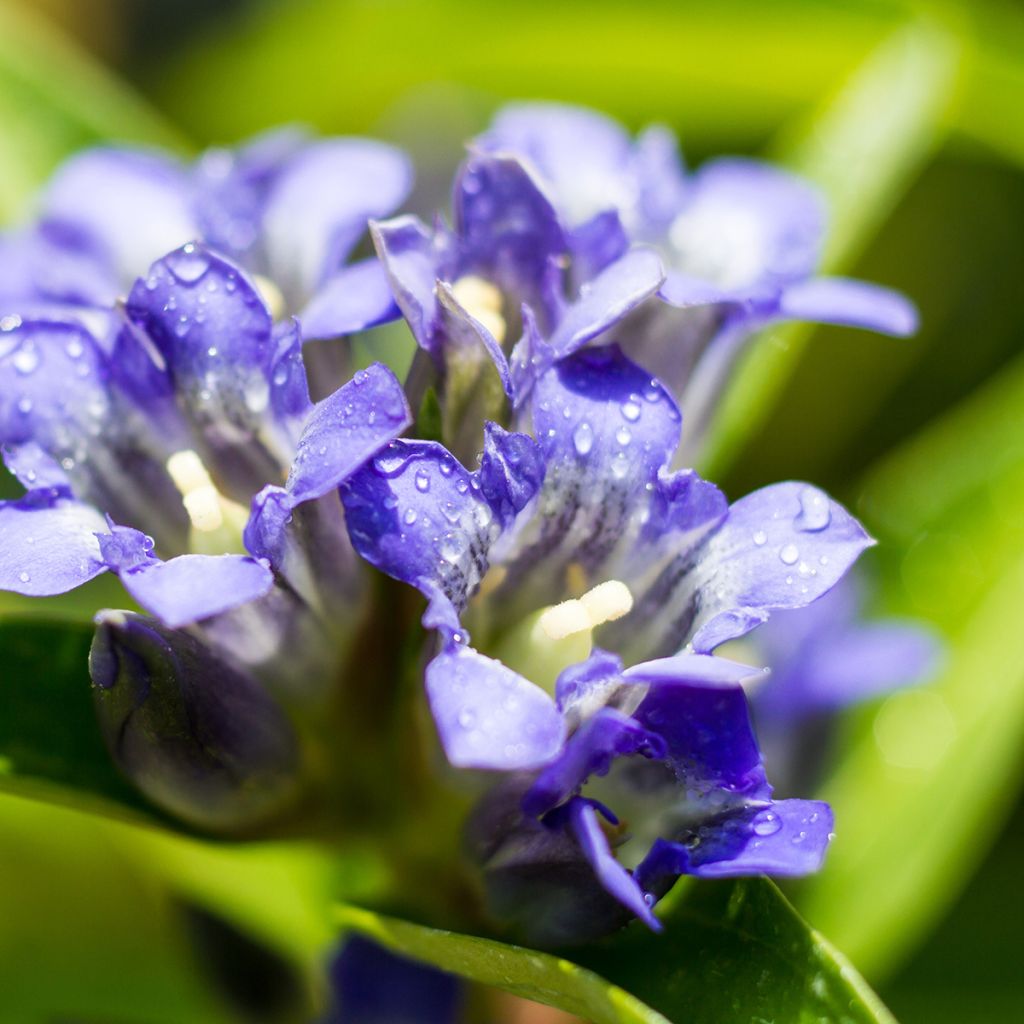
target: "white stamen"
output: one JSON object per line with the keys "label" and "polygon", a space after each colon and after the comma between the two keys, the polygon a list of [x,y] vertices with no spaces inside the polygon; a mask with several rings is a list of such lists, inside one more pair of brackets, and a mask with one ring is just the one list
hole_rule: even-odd
{"label": "white stamen", "polygon": [[579,599],[571,599],[546,609],[539,618],[538,625],[550,640],[560,640],[585,630],[593,629],[606,622],[613,621],[627,614],[633,608],[633,597],[627,585],[618,580],[611,580],[594,587]]}

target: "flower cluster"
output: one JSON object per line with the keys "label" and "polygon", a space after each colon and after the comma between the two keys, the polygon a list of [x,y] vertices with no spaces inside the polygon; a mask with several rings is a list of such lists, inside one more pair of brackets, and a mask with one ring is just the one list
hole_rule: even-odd
{"label": "flower cluster", "polygon": [[[782,482],[732,502],[690,467],[737,355],[763,325],[791,317],[905,333],[914,328],[914,309],[900,296],[864,282],[814,276],[824,230],[821,202],[808,185],[764,163],[725,159],[687,174],[667,131],[652,128],[635,139],[599,114],[549,105],[518,105],[501,111],[457,171],[450,222],[394,214],[411,188],[409,162],[391,146],[360,139],[313,140],[284,131],[186,165],[154,153],[100,149],[71,159],[44,190],[37,219],[0,241],[0,443],[25,495],[0,505],[0,587],[30,596],[63,593],[109,570],[144,612],[100,612],[90,665],[101,723],[117,762],[161,808],[214,831],[260,828],[303,800],[314,718],[359,699],[365,680],[398,671],[422,674],[423,686],[382,690],[382,699],[427,701],[448,766],[431,783],[443,789],[453,773],[470,781],[475,795],[465,834],[493,913],[545,943],[596,934],[636,917],[657,929],[652,907],[680,875],[802,874],[818,869],[832,835],[832,812],[820,801],[774,798],[751,719],[748,692],[775,723],[860,696],[857,678],[802,684],[836,643],[846,664],[875,664],[863,686],[897,685],[922,671],[932,644],[914,629],[820,631],[812,614],[796,642],[752,646],[783,672],[766,686],[764,670],[715,652],[781,613],[794,618],[832,589],[872,540],[846,510],[810,483]],[[403,317],[417,347],[404,381],[382,362],[357,370],[349,337]],[[414,587],[427,600],[421,626],[402,613],[407,601],[383,576]],[[382,636],[414,657],[369,667]],[[377,709],[395,729],[412,720]]]}

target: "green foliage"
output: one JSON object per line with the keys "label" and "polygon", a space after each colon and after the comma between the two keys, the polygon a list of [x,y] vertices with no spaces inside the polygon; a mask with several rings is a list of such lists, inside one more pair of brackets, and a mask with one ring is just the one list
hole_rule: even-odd
{"label": "green foliage", "polygon": [[4,141],[0,169],[0,222],[22,216],[35,188],[61,158],[83,145],[109,140],[141,142],[181,148],[181,139],[160,116],[104,71],[49,29],[9,5],[0,6],[0,122]]}
{"label": "green foliage", "polygon": [[888,589],[892,609],[930,616],[949,637],[948,665],[934,686],[893,696],[863,717],[847,756],[824,792],[836,809],[838,836],[825,871],[809,883],[800,906],[868,971],[879,972],[895,962],[952,899],[1011,808],[1017,790],[1024,725],[1024,637],[1017,622],[1024,575],[1024,364],[1017,365],[962,407],[887,460],[868,479],[863,502],[868,521],[889,553]]}
{"label": "green foliage", "polygon": [[893,1019],[849,964],[793,911],[772,883],[762,878],[731,882],[697,883],[663,906],[664,934],[654,935],[636,923],[608,941],[558,957],[478,937],[431,929],[348,906],[337,909],[338,922],[345,928],[361,932],[397,952],[423,960],[477,982],[574,1013],[598,1024],[720,1024],[782,1020],[799,1024],[894,1024]]}

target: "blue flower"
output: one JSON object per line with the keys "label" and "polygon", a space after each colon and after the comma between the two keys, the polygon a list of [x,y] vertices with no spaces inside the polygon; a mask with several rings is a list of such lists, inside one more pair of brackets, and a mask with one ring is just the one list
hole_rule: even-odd
{"label": "blue flower", "polygon": [[882,287],[844,278],[815,276],[825,236],[825,205],[810,184],[772,165],[748,159],[721,158],[687,174],[670,133],[659,127],[646,129],[634,143],[620,125],[593,111],[555,104],[523,103],[505,106],[476,144],[486,152],[521,159],[556,210],[575,262],[591,277],[639,243],[651,246],[660,254],[666,275],[658,291],[662,306],[644,309],[645,324],[621,334],[631,355],[670,386],[686,408],[689,426],[685,444],[689,459],[697,449],[706,423],[743,347],[755,330],[778,320],[805,320],[861,327],[899,336],[913,333],[918,318],[907,299]]}
{"label": "blue flower", "polygon": [[276,320],[299,314],[307,338],[336,337],[393,318],[396,309],[377,261],[346,262],[365,233],[368,218],[388,215],[403,201],[411,186],[412,170],[403,153],[383,143],[359,138],[308,140],[296,130],[281,130],[256,139],[237,150],[211,149],[190,166],[158,152],[106,148],[86,151],[61,166],[41,196],[36,224],[0,239],[0,315],[88,318],[96,324],[154,260],[188,243],[202,241],[258,278]]}

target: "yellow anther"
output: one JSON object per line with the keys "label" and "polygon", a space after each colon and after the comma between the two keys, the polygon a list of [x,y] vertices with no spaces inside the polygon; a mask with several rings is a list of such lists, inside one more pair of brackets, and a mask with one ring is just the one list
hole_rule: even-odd
{"label": "yellow anther", "polygon": [[286,311],[286,304],[284,296],[280,289],[274,281],[261,275],[252,275],[253,282],[268,308],[274,322],[282,319]]}
{"label": "yellow anther", "polygon": [[233,521],[237,519],[236,511],[242,513],[242,523],[245,519],[245,510],[222,496],[216,488],[200,458],[196,452],[190,449],[177,452],[167,459],[166,468],[179,492],[193,528],[200,533],[211,533],[220,529],[224,525],[226,513]]}
{"label": "yellow anther", "polygon": [[592,623],[586,608],[581,600],[570,599],[545,610],[538,621],[539,629],[551,640],[560,640],[572,635],[591,629]]}
{"label": "yellow anther", "polygon": [[495,285],[483,278],[473,275],[467,275],[458,279],[452,287],[452,293],[457,301],[469,314],[486,328],[500,345],[504,342],[507,331],[507,325],[502,313],[503,298],[500,291]]}

